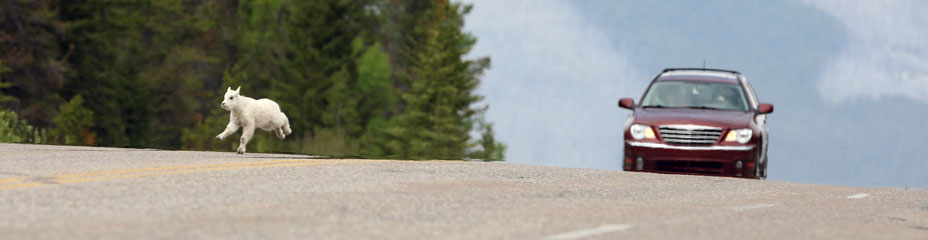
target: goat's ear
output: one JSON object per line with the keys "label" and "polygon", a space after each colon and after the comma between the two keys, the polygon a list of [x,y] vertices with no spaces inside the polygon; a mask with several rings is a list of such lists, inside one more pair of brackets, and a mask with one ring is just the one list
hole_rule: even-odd
{"label": "goat's ear", "polygon": [[231,92],[232,91],[231,86],[230,88],[229,86],[227,91]]}
{"label": "goat's ear", "polygon": [[241,86],[240,86],[234,91],[236,92],[240,92]]}

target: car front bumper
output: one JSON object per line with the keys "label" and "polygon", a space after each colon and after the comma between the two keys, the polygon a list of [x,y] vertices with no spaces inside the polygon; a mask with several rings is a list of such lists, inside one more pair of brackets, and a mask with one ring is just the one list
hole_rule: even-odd
{"label": "car front bumper", "polygon": [[758,150],[755,145],[727,145],[689,146],[670,145],[662,143],[653,142],[625,141],[625,151],[623,165],[624,171],[639,171],[646,172],[725,176],[749,178],[754,178],[755,168],[758,164],[759,157]]}

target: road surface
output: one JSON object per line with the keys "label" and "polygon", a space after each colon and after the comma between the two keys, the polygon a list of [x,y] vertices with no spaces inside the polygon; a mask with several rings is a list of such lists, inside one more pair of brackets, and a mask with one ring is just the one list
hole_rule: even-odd
{"label": "road surface", "polygon": [[167,151],[156,150],[0,144],[0,239],[400,239],[777,239],[928,239],[928,189],[840,187],[725,178],[635,173],[616,171],[460,161],[411,161],[314,159],[307,156],[219,152]]}

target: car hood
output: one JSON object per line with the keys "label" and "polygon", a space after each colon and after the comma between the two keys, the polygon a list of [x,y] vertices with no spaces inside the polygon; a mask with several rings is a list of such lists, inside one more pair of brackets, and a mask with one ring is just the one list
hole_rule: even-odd
{"label": "car hood", "polygon": [[673,108],[639,108],[635,113],[635,122],[656,126],[674,124],[689,124],[720,127],[723,128],[745,128],[749,126],[754,115],[752,112],[730,111],[703,109]]}

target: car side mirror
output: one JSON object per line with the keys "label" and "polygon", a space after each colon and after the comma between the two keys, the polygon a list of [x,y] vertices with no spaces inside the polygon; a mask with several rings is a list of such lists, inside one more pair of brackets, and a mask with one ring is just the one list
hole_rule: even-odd
{"label": "car side mirror", "polygon": [[768,114],[773,112],[774,108],[775,107],[771,104],[765,103],[760,103],[758,107],[758,113],[763,114]]}
{"label": "car side mirror", "polygon": [[632,109],[634,106],[634,100],[630,98],[621,98],[618,103],[618,106],[622,108],[628,109]]}

